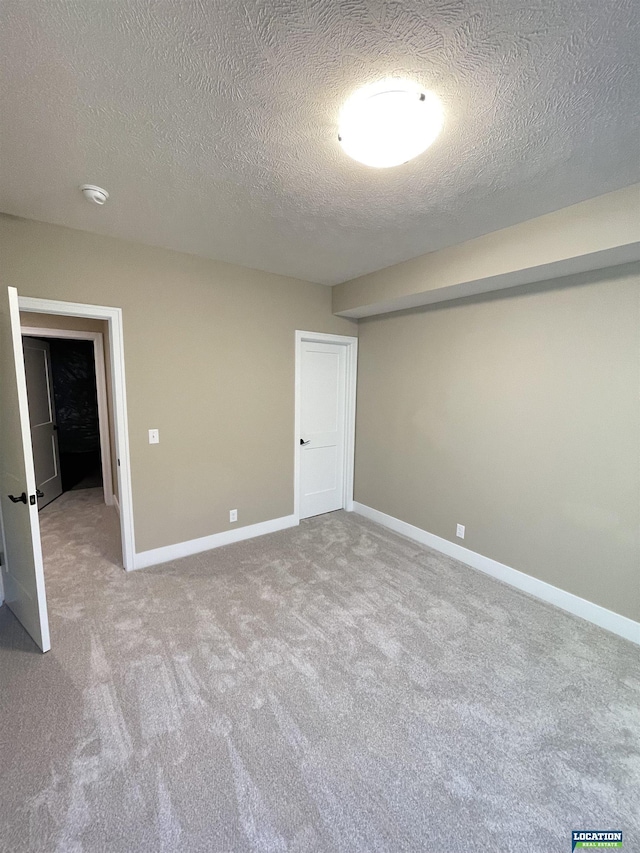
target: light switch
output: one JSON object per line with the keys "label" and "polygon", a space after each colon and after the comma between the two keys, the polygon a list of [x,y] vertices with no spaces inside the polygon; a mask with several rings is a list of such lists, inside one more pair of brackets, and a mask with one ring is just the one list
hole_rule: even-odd
{"label": "light switch", "polygon": [[159,429],[151,429],[147,432],[149,432],[149,444],[159,444]]}

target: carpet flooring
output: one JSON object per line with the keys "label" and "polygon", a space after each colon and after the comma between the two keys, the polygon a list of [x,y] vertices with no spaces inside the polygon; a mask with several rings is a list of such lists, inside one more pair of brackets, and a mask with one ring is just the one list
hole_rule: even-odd
{"label": "carpet flooring", "polygon": [[68,492],[41,513],[53,649],[41,656],[5,606],[0,611],[0,849],[9,853],[132,853],[280,851],[427,851],[431,853],[569,853],[572,829],[622,829],[627,853],[640,850],[640,677],[638,648],[353,514],[340,512],[304,521],[300,527],[128,575],[118,568],[118,519],[98,489]]}
{"label": "carpet flooring", "polygon": [[98,488],[102,488],[103,482],[101,469],[96,469],[84,477],[79,482],[72,486],[70,490],[78,490]]}

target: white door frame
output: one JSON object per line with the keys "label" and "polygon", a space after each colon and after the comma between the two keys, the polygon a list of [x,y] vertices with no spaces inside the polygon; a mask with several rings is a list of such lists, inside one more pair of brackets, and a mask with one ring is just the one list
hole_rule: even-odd
{"label": "white door frame", "polygon": [[301,392],[301,363],[303,342],[324,343],[345,346],[346,352],[345,428],[344,459],[343,506],[346,511],[353,511],[354,475],[355,430],[358,337],[354,337],[296,330],[295,335],[295,405],[294,428],[295,435],[294,444],[294,515],[298,524],[300,520],[300,460],[299,456]]}
{"label": "white door frame", "polygon": [[106,505],[113,505],[114,501],[109,426],[103,336],[101,332],[82,331],[42,328],[27,326],[21,326],[21,334],[34,337],[83,340],[94,342],[93,343],[99,427],[104,500]]}
{"label": "white door frame", "polygon": [[[123,336],[122,309],[118,308],[19,296],[19,307],[21,311],[104,320],[108,323],[113,388],[113,415],[115,427],[115,441],[118,464],[119,508],[122,544],[122,553],[124,569],[129,571],[134,569],[135,543],[133,513],[126,392]],[[82,332],[64,335],[58,330],[46,330],[30,328],[32,333],[43,336],[43,331],[53,331],[57,337],[86,337],[91,334],[101,334]],[[105,419],[101,418],[101,446],[102,444],[102,423]],[[110,468],[110,452],[108,456]]]}

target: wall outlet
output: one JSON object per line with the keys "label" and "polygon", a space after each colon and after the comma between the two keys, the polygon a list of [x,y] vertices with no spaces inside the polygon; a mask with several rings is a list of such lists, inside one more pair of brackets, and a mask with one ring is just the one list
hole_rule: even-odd
{"label": "wall outlet", "polygon": [[149,429],[148,433],[149,437],[149,444],[159,444],[159,429]]}
{"label": "wall outlet", "polygon": [[237,509],[233,509],[229,511],[229,521],[232,522],[236,522],[238,518],[238,513]]}
{"label": "wall outlet", "polygon": [[457,524],[456,531],[456,536],[459,538],[464,539],[465,535],[465,526],[461,524]]}

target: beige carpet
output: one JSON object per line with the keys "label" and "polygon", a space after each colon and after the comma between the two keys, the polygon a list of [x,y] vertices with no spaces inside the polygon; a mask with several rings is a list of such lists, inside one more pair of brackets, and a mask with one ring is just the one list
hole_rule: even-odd
{"label": "beige carpet", "polygon": [[301,527],[129,575],[117,568],[118,536],[116,513],[102,504],[101,490],[69,492],[41,513],[53,650],[40,656],[5,606],[0,611],[0,776],[0,849],[6,853],[216,851],[381,851],[569,853],[572,829],[623,829],[626,851],[640,850],[640,674],[636,647],[349,513],[336,513],[303,522]]}

